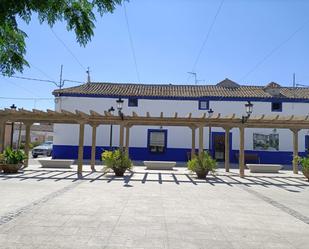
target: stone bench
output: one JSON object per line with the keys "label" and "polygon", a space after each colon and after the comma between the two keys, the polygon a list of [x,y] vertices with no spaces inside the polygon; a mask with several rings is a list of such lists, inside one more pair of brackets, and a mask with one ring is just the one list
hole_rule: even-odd
{"label": "stone bench", "polygon": [[170,161],[143,161],[143,162],[146,167],[146,169],[155,170],[173,170],[173,168],[176,164],[176,162]]}
{"label": "stone bench", "polygon": [[70,160],[56,159],[40,159],[39,162],[42,166],[42,168],[71,168],[71,166],[74,162],[74,160]]}
{"label": "stone bench", "polygon": [[283,168],[283,166],[278,164],[246,164],[247,168],[249,168],[251,173],[278,173],[279,170]]}

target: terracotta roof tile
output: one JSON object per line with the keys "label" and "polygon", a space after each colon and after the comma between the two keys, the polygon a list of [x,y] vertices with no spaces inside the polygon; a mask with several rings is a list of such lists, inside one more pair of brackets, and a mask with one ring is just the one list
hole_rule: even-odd
{"label": "terracotta roof tile", "polygon": [[125,97],[158,97],[175,98],[179,97],[184,98],[218,97],[242,98],[284,98],[309,99],[309,88],[280,87],[280,97],[273,96],[265,91],[265,86],[249,86],[239,85],[239,87],[226,87],[218,85],[183,85],[161,84],[138,84],[116,83],[87,83],[78,86],[56,90],[52,93],[56,96],[62,95],[99,96],[112,96],[116,97],[120,96]]}

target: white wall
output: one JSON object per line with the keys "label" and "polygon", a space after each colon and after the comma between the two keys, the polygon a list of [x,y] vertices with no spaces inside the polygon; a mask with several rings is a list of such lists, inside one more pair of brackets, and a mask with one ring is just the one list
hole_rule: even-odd
{"label": "white wall", "polygon": [[[127,99],[124,99],[123,112],[125,114],[131,115],[132,111],[144,116],[148,112],[153,116],[159,116],[162,111],[165,116],[173,116],[175,112],[178,112],[178,116],[185,116],[191,112],[193,117],[199,117],[208,110],[198,110],[198,101],[186,100],[160,100],[138,99],[138,107],[128,107]],[[64,109],[62,110],[74,111],[77,109],[87,113],[92,110],[102,114],[112,106],[116,109],[116,102],[117,98],[99,98],[77,97],[59,97],[56,106],[56,110]],[[254,106],[252,115],[264,114],[269,115],[307,115],[309,103],[283,103],[282,108],[283,112],[271,112],[271,102],[258,102],[252,101]],[[78,145],[78,139],[79,129],[78,125],[70,125],[56,124],[54,127],[54,145]],[[168,129],[168,148],[191,148],[191,129],[184,127],[163,127],[163,129]],[[235,113],[240,116],[245,114],[245,106],[246,101],[221,101],[210,101],[210,107],[217,113],[224,115]],[[159,126],[135,126],[130,129],[130,147],[147,147],[147,129],[159,129]],[[278,148],[282,151],[292,151],[292,134],[289,130],[277,129],[280,144]],[[110,125],[100,125],[97,130],[97,146],[109,146]],[[272,133],[272,129],[246,129],[245,134],[245,149],[249,150],[253,150],[253,132],[261,132]],[[231,132],[233,133],[232,144],[233,149],[239,149],[239,131],[235,127]],[[299,150],[304,152],[305,144],[305,136],[309,130],[302,130],[299,134]],[[119,127],[114,125],[113,128],[113,146],[119,145]],[[85,131],[85,145],[91,145],[91,127],[87,125]],[[208,128],[204,127],[204,142],[205,148],[208,148]],[[212,131],[225,131],[221,128],[212,128]],[[198,134],[196,134],[196,147],[198,147]],[[197,128],[196,133],[199,133]]]}
{"label": "white wall", "polygon": [[[53,139],[54,134],[53,132],[39,131],[30,131],[30,138],[32,143],[41,137],[45,137],[45,141],[49,140],[49,138],[51,138]],[[13,139],[13,143],[17,143],[19,138],[19,130],[14,130]],[[25,130],[22,130],[21,133],[21,141],[25,141],[25,138],[26,134]]]}

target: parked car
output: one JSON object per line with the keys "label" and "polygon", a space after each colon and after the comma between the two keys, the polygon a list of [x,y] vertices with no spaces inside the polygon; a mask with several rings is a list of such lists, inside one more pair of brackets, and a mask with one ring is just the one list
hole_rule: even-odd
{"label": "parked car", "polygon": [[53,143],[54,142],[48,141],[40,145],[33,148],[32,152],[32,156],[33,158],[37,158],[39,155],[50,156],[51,156],[52,153]]}

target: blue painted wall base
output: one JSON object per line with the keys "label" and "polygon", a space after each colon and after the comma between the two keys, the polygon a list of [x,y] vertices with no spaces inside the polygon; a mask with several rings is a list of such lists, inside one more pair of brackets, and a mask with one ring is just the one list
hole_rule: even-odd
{"label": "blue painted wall base", "polygon": [[[191,149],[187,148],[167,148],[164,153],[152,153],[146,148],[134,147],[130,147],[129,152],[131,159],[140,161],[145,160],[158,160],[175,161],[184,162],[188,160],[188,156],[190,156]],[[288,151],[260,151],[246,150],[245,153],[250,154],[258,154],[260,159],[260,163],[270,163],[287,164],[291,164],[293,157],[293,153]],[[53,145],[53,153],[52,157],[55,159],[78,159],[78,146],[62,145]],[[105,147],[97,146],[96,149],[96,159],[99,160],[101,159],[101,155],[103,151],[109,149],[109,147]],[[91,159],[91,146],[84,146],[84,159]],[[232,150],[230,153],[230,163],[238,163],[238,159],[235,157],[239,150]],[[300,152],[299,155],[302,156],[306,156],[306,152]],[[250,162],[253,163],[258,163],[256,162]]]}

